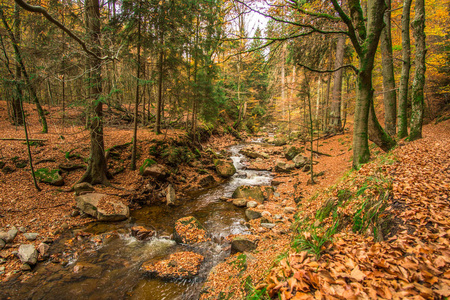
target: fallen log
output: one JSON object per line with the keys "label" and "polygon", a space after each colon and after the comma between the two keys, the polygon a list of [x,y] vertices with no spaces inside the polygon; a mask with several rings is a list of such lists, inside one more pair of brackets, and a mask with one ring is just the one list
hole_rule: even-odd
{"label": "fallen log", "polygon": [[319,155],[322,155],[330,157],[332,157],[332,155],[325,153],[314,150],[313,150],[306,148],[307,151],[313,151],[311,152],[315,153]]}

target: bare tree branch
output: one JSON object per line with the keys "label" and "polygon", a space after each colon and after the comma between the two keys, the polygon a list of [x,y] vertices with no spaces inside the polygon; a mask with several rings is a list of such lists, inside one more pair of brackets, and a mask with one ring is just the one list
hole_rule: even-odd
{"label": "bare tree branch", "polygon": [[19,6],[28,11],[41,14],[48,20],[66,33],[79,44],[80,44],[85,52],[93,56],[97,59],[102,60],[112,60],[117,59],[118,54],[120,50],[112,57],[108,56],[100,57],[93,52],[89,50],[84,42],[70,30],[57,20],[52,17],[43,7],[39,6],[34,6],[29,4],[23,0],[14,0]]}
{"label": "bare tree branch", "polygon": [[330,70],[323,70],[315,69],[306,65],[300,64],[302,63],[296,63],[300,66],[305,68],[310,71],[318,73],[333,73],[337,71],[345,68],[349,68],[353,70],[356,73],[354,74],[358,74],[358,69],[354,66],[350,64],[341,66],[338,68]]}
{"label": "bare tree branch", "polygon": [[315,17],[320,18],[324,18],[333,21],[341,21],[343,20],[339,17],[336,17],[329,14],[323,13],[312,12],[302,8],[301,5],[298,0],[286,0],[291,3],[291,7],[295,9],[304,14]]}

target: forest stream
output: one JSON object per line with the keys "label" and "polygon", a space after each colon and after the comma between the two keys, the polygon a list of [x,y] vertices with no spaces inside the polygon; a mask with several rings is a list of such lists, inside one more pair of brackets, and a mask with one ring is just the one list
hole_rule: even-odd
{"label": "forest stream", "polygon": [[[270,172],[247,170],[245,166],[245,157],[238,152],[245,144],[230,147],[231,157],[237,171],[230,180],[214,188],[201,192],[183,205],[178,207],[169,207],[165,205],[144,207],[131,213],[131,217],[126,222],[108,223],[95,222],[84,228],[68,232],[52,246],[53,251],[63,252],[62,259],[66,264],[56,264],[50,261],[36,266],[35,275],[24,283],[15,282],[8,290],[11,294],[6,295],[14,299],[148,299],[156,300],[197,299],[203,283],[212,267],[225,259],[230,253],[230,245],[224,238],[231,234],[248,234],[244,209],[235,206],[231,203],[219,200],[223,197],[230,197],[236,188],[242,185],[270,185],[272,179]],[[146,276],[140,269],[143,262],[161,260],[176,252],[191,251],[205,256],[199,275],[192,280],[176,281],[166,281]],[[194,216],[204,225],[211,240],[198,246],[192,246],[177,244],[169,238],[176,221],[184,216]],[[157,235],[149,240],[139,241],[130,234],[132,226],[142,226],[156,229]]]}

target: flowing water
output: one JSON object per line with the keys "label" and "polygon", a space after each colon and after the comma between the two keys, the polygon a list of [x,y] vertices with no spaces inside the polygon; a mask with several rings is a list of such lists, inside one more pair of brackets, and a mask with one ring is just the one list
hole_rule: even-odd
{"label": "flowing water", "polygon": [[[63,256],[67,264],[42,263],[37,266],[36,275],[23,284],[15,283],[11,286],[2,287],[8,296],[14,299],[145,299],[160,300],[197,299],[203,282],[211,268],[229,255],[229,246],[223,239],[230,234],[243,234],[248,233],[245,223],[244,209],[219,200],[220,197],[230,197],[235,189],[242,185],[269,185],[272,179],[269,172],[245,170],[245,157],[238,152],[244,145],[230,147],[231,157],[237,170],[236,174],[224,184],[200,193],[191,200],[179,207],[168,207],[164,205],[146,207],[132,212],[129,221],[114,223],[94,223],[83,229],[67,235],[52,246],[54,250],[64,251]],[[160,260],[177,251],[193,251],[205,256],[200,273],[194,280],[184,281],[166,281],[147,277],[139,269],[143,262]],[[189,215],[195,216],[205,227],[212,240],[199,247],[183,245],[178,245],[167,237],[171,234],[176,220]],[[137,240],[130,235],[131,227],[139,225],[156,229],[157,237],[144,241]],[[94,236],[83,238],[82,232],[89,232]]]}

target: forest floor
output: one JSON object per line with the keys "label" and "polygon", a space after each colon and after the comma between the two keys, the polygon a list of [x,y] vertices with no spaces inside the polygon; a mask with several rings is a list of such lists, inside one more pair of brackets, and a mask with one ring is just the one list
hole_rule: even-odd
{"label": "forest floor", "polygon": [[[412,143],[404,142],[389,156],[384,156],[339,180],[351,168],[352,140],[351,132],[314,142],[314,148],[331,156],[314,154],[314,174],[320,174],[315,185],[308,184],[309,174],[297,168],[288,174],[273,172],[277,191],[259,210],[268,212],[265,219],[277,225],[270,229],[261,226],[261,219],[248,221],[253,239],[258,242],[258,248],[250,253],[233,255],[213,269],[203,290],[202,299],[240,299],[247,295],[269,293],[271,297],[280,293],[284,299],[303,299],[311,296],[334,295],[351,290],[350,296],[388,297],[388,292],[399,297],[403,295],[445,295],[448,286],[450,255],[442,246],[449,247],[449,156],[450,120],[434,125],[425,126],[423,139]],[[27,161],[26,143],[18,140],[0,140],[0,158],[12,172],[0,172],[0,232],[15,226],[20,231],[38,233],[38,238],[33,242],[37,247],[43,240],[56,239],[64,231],[80,227],[94,220],[80,216],[71,216],[75,203],[75,195],[66,191],[82,176],[84,169],[62,173],[65,185],[61,187],[38,183],[43,190],[39,192],[34,188]],[[125,144],[132,140],[131,124],[125,124],[119,119],[109,118],[105,128],[105,149],[120,145],[126,146],[119,158],[110,161],[109,169],[117,172],[111,183],[126,190],[97,186],[95,191],[107,194],[137,210],[143,198],[154,198],[159,202],[164,202],[161,192],[169,181],[180,196],[201,189],[200,182],[210,175],[216,183],[224,181],[215,173],[210,152],[218,153],[233,144],[241,143],[229,135],[213,136],[202,145],[201,157],[192,162],[181,164],[164,184],[151,182],[153,190],[148,190],[149,181],[140,175],[139,170],[129,170],[130,152]],[[83,126],[79,110],[73,108],[68,110],[63,128],[59,108],[49,108],[49,134],[42,134],[35,110],[31,105],[27,105],[30,138],[46,140],[31,146],[35,168],[57,169],[61,164],[84,164],[89,154],[89,133]],[[379,195],[383,188],[390,191],[382,205],[386,215],[395,216],[395,229],[381,238],[386,241],[374,242],[374,234],[381,225],[370,219],[366,227],[361,212],[358,216],[367,231],[363,234],[353,234],[355,216],[365,202],[360,194]],[[157,136],[149,128],[140,128],[138,135],[140,155],[137,162],[138,169],[146,158],[154,158],[147,154],[152,147],[163,142],[182,145],[187,135],[181,130],[168,130]],[[22,264],[15,254],[20,244],[29,243],[20,232],[12,243],[0,250],[0,280],[5,281],[30,273],[21,269]],[[341,191],[347,191],[358,200],[331,212],[346,222],[332,238],[325,235],[336,224],[333,216],[316,216],[330,198],[340,202]],[[274,168],[277,161],[288,162],[284,157],[285,146],[265,148],[255,145],[255,151],[267,152],[271,158],[263,160],[250,160],[250,166],[265,169]],[[10,124],[7,119],[6,103],[0,100],[0,126],[1,138],[24,138],[23,129]],[[417,271],[382,269],[378,266],[392,266],[392,260],[407,257],[415,258],[405,264]],[[383,256],[382,262],[370,262],[371,256],[360,257],[361,250]],[[365,178],[390,178],[371,189]],[[399,274],[411,285],[405,287],[398,283]],[[292,240],[300,241],[296,251],[290,248]],[[308,144],[293,142],[294,146],[310,148]],[[306,227],[313,230],[313,236],[304,233]],[[313,281],[307,281],[299,275],[312,276]],[[370,290],[370,286],[381,286],[379,291],[375,289]],[[314,269],[304,273],[305,265]],[[314,244],[318,239],[324,242],[318,246]],[[277,215],[284,216],[281,220],[274,220]],[[310,151],[305,151],[304,155],[309,157]],[[162,158],[157,163],[166,163]],[[400,294],[406,290],[409,294]]]}
{"label": "forest floor", "polygon": [[401,141],[396,149],[388,154],[381,154],[357,171],[346,174],[334,185],[325,190],[314,186],[317,193],[312,197],[305,197],[298,205],[298,212],[287,236],[275,236],[271,239],[261,239],[257,249],[250,253],[236,254],[217,266],[210,275],[202,299],[448,299],[450,294],[450,120],[424,126],[423,138],[413,142]]}

